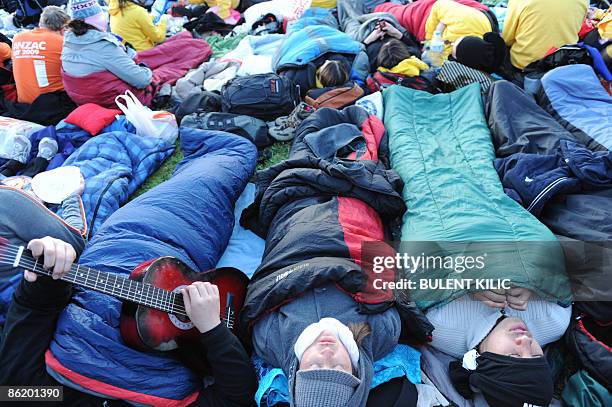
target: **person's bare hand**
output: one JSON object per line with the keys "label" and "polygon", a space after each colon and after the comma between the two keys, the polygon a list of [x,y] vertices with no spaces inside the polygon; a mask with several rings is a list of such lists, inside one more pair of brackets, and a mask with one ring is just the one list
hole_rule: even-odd
{"label": "person's bare hand", "polygon": [[507,303],[507,298],[504,290],[489,290],[485,291],[481,291],[471,294],[474,299],[482,302],[486,305],[490,307],[502,309],[506,307]]}
{"label": "person's bare hand", "polygon": [[377,28],[371,32],[363,41],[363,43],[367,45],[372,43],[384,37],[385,33],[381,30]]}
{"label": "person's bare hand", "polygon": [[220,324],[220,302],[219,291],[217,286],[208,282],[196,282],[181,290],[183,296],[186,312],[188,316],[198,330],[202,333],[208,332]]}
{"label": "person's bare hand", "polygon": [[[41,239],[35,239],[30,241],[27,247],[35,258],[44,257],[44,261],[39,263],[46,269],[53,269],[52,278],[56,280],[61,278],[66,275],[69,271],[76,258],[76,252],[71,245],[63,241],[48,236]],[[37,280],[37,274],[28,270],[24,270],[24,278],[31,283]]]}
{"label": "person's bare hand", "polygon": [[530,290],[526,288],[514,287],[506,291],[506,298],[509,306],[514,309],[521,311],[525,311],[527,308],[528,301],[532,294]]}
{"label": "person's bare hand", "polygon": [[402,33],[395,27],[391,24],[388,23],[384,25],[383,31],[389,36],[397,39],[401,39],[402,37]]}

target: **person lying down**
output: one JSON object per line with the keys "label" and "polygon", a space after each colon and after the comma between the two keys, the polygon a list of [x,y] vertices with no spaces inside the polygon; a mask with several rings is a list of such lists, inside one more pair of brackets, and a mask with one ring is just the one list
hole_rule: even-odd
{"label": "person lying down", "polygon": [[[553,396],[553,375],[544,355],[543,347],[561,338],[569,325],[572,307],[563,307],[554,302],[542,300],[528,289],[516,287],[508,290],[483,291],[465,295],[447,304],[430,310],[426,315],[435,328],[430,350],[424,352],[426,374],[430,375],[434,369],[448,370],[448,376],[440,375],[432,379],[440,391],[459,405],[483,405],[483,399],[492,407],[521,407],[525,405],[548,406]],[[473,404],[467,401],[474,399]]]}

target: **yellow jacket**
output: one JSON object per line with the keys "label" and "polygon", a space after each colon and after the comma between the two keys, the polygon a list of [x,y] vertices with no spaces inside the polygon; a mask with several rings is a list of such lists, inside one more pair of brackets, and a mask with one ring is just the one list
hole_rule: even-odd
{"label": "yellow jacket", "polygon": [[378,70],[382,72],[389,72],[403,75],[411,77],[420,75],[420,72],[428,69],[429,67],[426,63],[414,56],[411,57],[402,61],[397,65],[391,69],[388,69],[383,67],[379,67]]}
{"label": "yellow jacket", "polygon": [[589,0],[509,0],[506,18],[504,24],[503,37],[510,50],[511,62],[516,67],[522,69],[531,63],[544,57],[551,48],[576,43],[578,39],[578,35],[587,12]]}
{"label": "yellow jacket", "polygon": [[163,42],[166,36],[166,21],[163,17],[158,25],[153,24],[153,17],[148,13],[146,9],[128,1],[122,11],[119,7],[118,0],[110,0],[109,8],[111,32],[118,35],[134,47],[136,51],[146,50],[152,48],[155,44]]}
{"label": "yellow jacket", "polygon": [[612,39],[612,6],[607,10],[597,10],[595,15],[595,19],[600,20],[597,26],[601,38]]}
{"label": "yellow jacket", "polygon": [[425,25],[426,39],[429,40],[432,38],[437,26],[441,22],[445,24],[446,28],[443,33],[443,39],[449,42],[446,47],[447,56],[452,50],[452,43],[461,37],[468,36],[477,36],[481,37],[486,33],[492,31],[491,23],[485,14],[479,10],[456,2],[452,0],[438,0],[433,6]]}
{"label": "yellow jacket", "polygon": [[218,6],[219,10],[218,15],[223,19],[227,19],[230,15],[230,8],[236,9],[240,5],[240,0],[189,0],[189,4],[206,4],[210,7]]}

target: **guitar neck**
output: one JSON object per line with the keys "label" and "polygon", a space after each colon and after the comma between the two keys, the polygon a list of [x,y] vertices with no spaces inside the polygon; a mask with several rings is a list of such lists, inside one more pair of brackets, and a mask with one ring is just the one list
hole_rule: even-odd
{"label": "guitar neck", "polygon": [[[69,272],[63,276],[62,280],[87,288],[125,300],[156,309],[172,314],[186,316],[182,295],[159,288],[151,284],[135,281],[119,275],[100,271],[81,265],[73,264]],[[5,244],[0,254],[0,263],[9,264],[16,268],[23,268],[42,275],[51,276],[53,271],[44,269],[39,260],[32,257],[31,253],[22,246]]]}

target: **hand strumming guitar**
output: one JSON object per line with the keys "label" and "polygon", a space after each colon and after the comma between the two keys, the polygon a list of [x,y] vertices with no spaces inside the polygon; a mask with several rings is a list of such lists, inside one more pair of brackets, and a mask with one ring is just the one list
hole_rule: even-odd
{"label": "hand strumming guitar", "polygon": [[[220,324],[220,299],[218,287],[208,282],[196,282],[181,290],[184,300],[186,312],[190,319],[201,333],[206,333]],[[48,236],[43,238],[31,240],[27,247],[36,258],[43,256],[43,266],[47,269],[53,269],[52,279],[58,280],[68,273],[76,258],[76,252],[71,245],[63,241]],[[29,282],[35,282],[38,276],[35,272],[24,270],[24,278]]]}
{"label": "hand strumming guitar", "polygon": [[217,286],[208,282],[195,282],[182,290],[181,291],[184,301],[186,313],[195,326],[201,333],[205,333],[211,330],[220,324],[220,300],[219,291]]}

